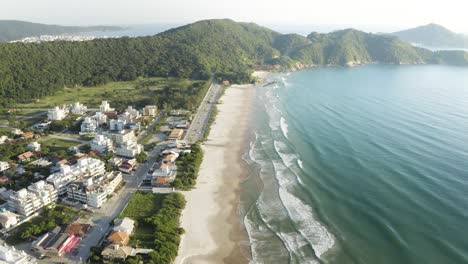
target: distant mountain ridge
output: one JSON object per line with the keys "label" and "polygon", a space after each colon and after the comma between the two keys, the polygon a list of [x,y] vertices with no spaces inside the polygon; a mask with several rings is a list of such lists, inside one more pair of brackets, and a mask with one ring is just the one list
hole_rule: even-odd
{"label": "distant mountain ridge", "polygon": [[420,44],[427,46],[435,47],[456,48],[468,48],[468,36],[463,34],[459,34],[451,31],[443,26],[436,24],[432,23],[430,24],[392,33],[390,34],[400,38],[401,40],[413,43]]}
{"label": "distant mountain ridge", "polygon": [[64,26],[35,23],[23,21],[13,20],[0,20],[0,42],[5,42],[17,40],[22,39],[28,37],[33,37],[43,35],[58,35],[70,33],[78,33],[98,31],[113,31],[122,30],[122,28],[114,26],[91,26],[87,27],[71,26]]}

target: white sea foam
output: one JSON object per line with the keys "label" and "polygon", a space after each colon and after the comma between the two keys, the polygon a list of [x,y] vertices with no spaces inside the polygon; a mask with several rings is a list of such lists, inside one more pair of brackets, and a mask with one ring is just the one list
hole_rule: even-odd
{"label": "white sea foam", "polygon": [[[290,221],[290,217],[285,209],[283,204],[280,198],[272,192],[263,192],[263,190],[256,202],[256,207],[262,220],[269,229],[274,232],[277,237],[283,242],[283,244],[289,253],[289,257],[292,262],[292,255],[293,255],[301,259],[301,263],[313,263],[314,260],[307,256],[304,246],[308,244],[308,242],[299,232],[285,232],[276,224],[279,222]],[[260,138],[253,146],[252,156],[257,164],[262,164],[260,167],[260,176],[264,184],[264,190],[272,190],[277,188],[275,178],[272,178],[270,170],[273,170],[271,163],[258,154],[262,152],[258,149],[263,144],[270,143],[266,140],[262,142]],[[268,240],[262,240],[262,233],[254,228],[256,227],[250,223],[246,223],[250,226],[248,232],[252,242],[253,243],[260,243]],[[258,245],[252,244],[251,247],[253,252],[257,249]],[[259,238],[259,242],[252,238],[254,237]],[[255,253],[257,259],[259,254]]]}
{"label": "white sea foam", "polygon": [[300,168],[303,169],[304,169],[303,165],[303,161],[299,159],[297,159],[297,163]]}
{"label": "white sea foam", "polygon": [[273,160],[273,164],[275,169],[275,175],[280,187],[279,191],[280,197],[291,218],[298,226],[299,231],[308,241],[314,250],[317,257],[319,257],[334,245],[334,236],[318,221],[313,213],[312,208],[294,195],[291,191],[292,187],[296,184],[297,176],[289,167],[294,164],[294,161],[298,162],[297,155],[293,154],[287,153],[287,146],[284,142],[278,141],[274,141],[274,147],[281,159],[281,161],[277,160]]}
{"label": "white sea foam", "polygon": [[281,116],[280,121],[280,127],[283,134],[286,138],[290,138],[287,136],[289,135],[288,124],[287,124],[285,119]]}

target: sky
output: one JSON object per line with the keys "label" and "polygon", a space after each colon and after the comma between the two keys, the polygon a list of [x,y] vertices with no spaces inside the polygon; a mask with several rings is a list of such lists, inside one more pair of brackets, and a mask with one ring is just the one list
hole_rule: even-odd
{"label": "sky", "polygon": [[284,1],[272,0],[124,0],[1,0],[0,19],[12,19],[51,24],[72,25],[98,25],[165,24],[181,24],[190,23],[198,20],[216,18],[230,18],[237,21],[252,22],[267,26],[281,27],[285,30],[296,27],[312,27],[335,29],[347,27],[352,27],[368,31],[379,32],[394,31],[430,23],[437,23],[457,32],[468,33],[468,0],[462,0],[346,0],[288,0]]}

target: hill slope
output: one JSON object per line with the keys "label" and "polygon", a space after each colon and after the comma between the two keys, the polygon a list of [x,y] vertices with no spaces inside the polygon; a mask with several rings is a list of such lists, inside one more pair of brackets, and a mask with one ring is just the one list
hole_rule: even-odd
{"label": "hill slope", "polygon": [[238,23],[231,20],[205,20],[170,30],[151,37],[103,39],[79,42],[16,43],[0,43],[0,107],[52,94],[65,86],[103,84],[110,81],[133,80],[140,76],[169,76],[199,79],[207,79],[214,75],[221,79],[227,79],[237,83],[250,81],[250,73],[255,68],[274,68],[290,69],[310,66],[363,64],[375,62],[401,64],[442,63],[468,66],[468,52],[434,52],[424,49],[416,48],[394,37],[370,34],[350,29],[324,34],[313,33],[306,37],[293,34],[283,35],[269,29],[250,23]]}
{"label": "hill slope", "polygon": [[429,59],[431,55],[428,51],[416,48],[407,43],[400,41],[396,37],[376,35],[352,29],[346,29],[325,34],[313,33],[309,34],[307,38],[310,42],[310,44],[300,47],[289,55],[293,59],[307,65],[347,65],[364,64],[377,62],[399,64],[417,64],[424,63]]}
{"label": "hill slope", "polygon": [[468,48],[468,36],[462,34],[458,34],[447,29],[439,25],[435,24],[430,24],[410,29],[392,33],[392,35],[396,36],[405,41],[434,47],[457,48]]}
{"label": "hill slope", "polygon": [[4,42],[22,39],[22,38],[29,37],[44,35],[58,35],[68,33],[77,33],[97,31],[107,31],[114,30],[112,31],[120,30],[120,27],[100,26],[84,27],[49,25],[29,22],[13,20],[0,20],[0,42]]}

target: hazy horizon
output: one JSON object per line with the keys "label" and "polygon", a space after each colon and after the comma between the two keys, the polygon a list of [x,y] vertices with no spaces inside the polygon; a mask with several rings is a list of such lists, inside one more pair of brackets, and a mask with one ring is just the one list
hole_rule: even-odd
{"label": "hazy horizon", "polygon": [[465,20],[465,11],[468,4],[455,0],[446,0],[443,5],[420,0],[411,1],[395,0],[388,4],[382,1],[360,0],[352,1],[332,0],[325,2],[301,0],[291,0],[286,3],[278,1],[260,1],[252,2],[247,0],[229,1],[200,0],[195,2],[188,0],[169,1],[133,0],[102,0],[98,1],[88,0],[46,0],[42,1],[24,0],[4,0],[0,12],[0,20],[20,20],[39,23],[65,25],[149,25],[154,24],[181,25],[205,19],[230,18],[236,21],[251,22],[270,27],[286,29],[311,28],[310,31],[315,31],[314,27],[331,30],[350,27],[371,32],[391,32],[432,23],[437,23],[453,31],[461,33],[468,33],[468,25]]}

